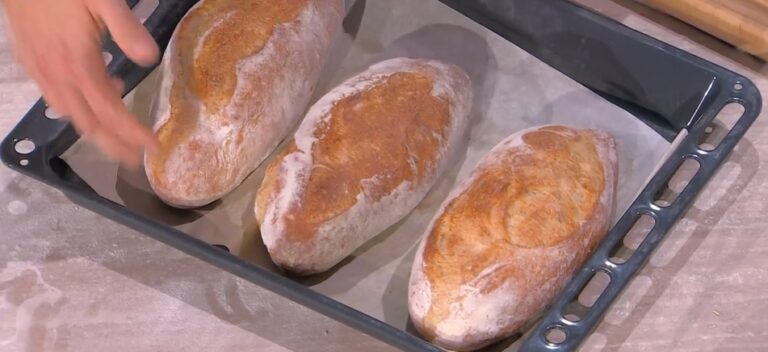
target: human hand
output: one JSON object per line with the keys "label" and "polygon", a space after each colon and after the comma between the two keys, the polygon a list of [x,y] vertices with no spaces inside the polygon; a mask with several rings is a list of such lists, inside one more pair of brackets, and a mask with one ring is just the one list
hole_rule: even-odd
{"label": "human hand", "polygon": [[129,113],[120,96],[122,82],[108,76],[101,52],[101,38],[107,28],[114,41],[131,60],[140,65],[151,65],[159,59],[159,48],[151,36],[131,11],[124,0],[4,0],[11,40],[17,59],[39,86],[46,101],[53,110],[71,121],[81,136],[94,143],[110,157],[133,167],[138,166],[141,159],[139,151],[143,148],[155,149],[158,142],[153,133],[139,124],[135,116]]}

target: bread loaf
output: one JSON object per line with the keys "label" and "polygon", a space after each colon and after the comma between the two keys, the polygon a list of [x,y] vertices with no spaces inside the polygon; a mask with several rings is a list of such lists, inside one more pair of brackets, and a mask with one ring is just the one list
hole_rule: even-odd
{"label": "bread loaf", "polygon": [[382,62],[337,87],[313,105],[296,133],[293,141],[268,168],[256,201],[255,210],[264,243],[275,263],[297,274],[309,274],[328,270],[365,242],[406,216],[425,196],[445,167],[466,128],[472,99],[472,85],[467,75],[458,67],[433,61],[400,58]]}
{"label": "bread loaf", "polygon": [[592,130],[579,130],[563,126],[546,126],[525,130],[509,137],[499,144],[481,161],[467,181],[455,189],[446,201],[425,234],[414,261],[409,287],[409,309],[412,321],[424,337],[445,348],[453,350],[475,350],[518,332],[522,325],[534,318],[548,305],[607,232],[612,219],[617,171],[616,149],[613,139],[603,132]]}
{"label": "bread loaf", "polygon": [[307,106],[336,30],[340,27],[344,12],[342,0],[292,0],[256,1],[203,0],[188,13],[177,28],[162,63],[163,73],[161,86],[153,102],[152,115],[160,145],[159,152],[145,155],[145,169],[152,188],[159,197],[169,204],[181,207],[201,206],[216,200],[232,190],[267,157],[298,122]]}

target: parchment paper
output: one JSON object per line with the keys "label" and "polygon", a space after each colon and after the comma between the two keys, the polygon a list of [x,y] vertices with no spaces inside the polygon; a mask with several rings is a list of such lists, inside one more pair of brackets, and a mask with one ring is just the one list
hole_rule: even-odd
{"label": "parchment paper", "polygon": [[[384,59],[402,56],[438,59],[457,64],[466,70],[474,81],[476,95],[467,146],[422,203],[406,218],[366,244],[328,273],[298,280],[318,291],[399,328],[408,327],[407,283],[416,246],[430,220],[452,187],[467,176],[481,157],[506,136],[527,127],[555,123],[602,129],[612,134],[617,141],[620,166],[617,217],[623,213],[670,147],[669,143],[633,116],[607,101],[488,30],[435,0],[405,1],[407,0],[348,1],[349,12],[344,24],[344,31],[338,36],[313,101],[347,78]],[[224,244],[235,254],[275,270],[260,240],[252,212],[255,193],[263,176],[263,165],[232,193],[219,201],[202,209],[181,211],[167,207],[154,197],[142,171],[132,172],[118,167],[101,156],[92,146],[79,142],[65,154],[65,158],[77,173],[102,195],[213,244]],[[151,95],[157,85],[157,71],[125,99],[132,110],[146,120]]]}

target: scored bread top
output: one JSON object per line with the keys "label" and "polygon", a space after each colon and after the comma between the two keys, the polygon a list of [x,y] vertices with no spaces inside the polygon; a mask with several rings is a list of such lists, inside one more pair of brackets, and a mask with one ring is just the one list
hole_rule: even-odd
{"label": "scored bread top", "polygon": [[271,36],[276,25],[294,21],[309,0],[251,1],[207,0],[191,12],[179,26],[176,56],[178,63],[177,77],[172,89],[172,116],[184,119],[184,109],[190,106],[186,98],[191,93],[199,100],[208,112],[214,114],[229,103],[234,93],[237,80],[237,64],[245,57],[253,55],[262,50]]}
{"label": "scored bread top", "polygon": [[[423,189],[438,171],[439,163],[448,153],[448,145],[463,128],[471,99],[470,81],[460,68],[431,61],[400,58],[383,62],[345,83],[324,97],[312,108],[297,132],[294,141],[268,167],[256,204],[257,217],[262,225],[262,235],[268,248],[280,245],[280,241],[311,244],[322,231],[342,215],[350,215],[353,208],[368,204],[387,202],[396,197],[389,213],[403,212],[404,205],[394,204],[410,199],[408,193],[423,196]],[[346,219],[346,225],[358,226],[357,232],[366,232],[357,222],[376,223],[377,219]],[[356,239],[343,241],[353,248],[361,243]]]}
{"label": "scored bread top", "polygon": [[154,190],[165,200],[202,205],[219,197],[233,188],[264,159],[300,117],[310,96],[328,47],[343,14],[342,0],[297,0],[251,1],[202,0],[186,15],[174,34],[164,61],[162,86],[153,105],[156,132],[160,142],[159,152],[146,156],[146,169]]}
{"label": "scored bread top", "polygon": [[[558,285],[547,280],[570,270],[569,265],[605,234],[611,211],[615,172],[615,153],[612,139],[604,133],[592,130],[578,130],[563,126],[547,126],[522,132],[495,147],[476,169],[470,178],[449,199],[431,225],[416,261],[412,280],[411,307],[421,329],[430,339],[443,338],[447,344],[458,343],[452,339],[476,329],[478,344],[487,332],[496,329],[516,329],[545,299],[540,289],[555,290]],[[460,326],[449,325],[462,319]],[[487,297],[483,304],[479,297]],[[469,342],[474,337],[464,336]],[[492,311],[493,316],[484,316]]]}
{"label": "scored bread top", "polygon": [[427,174],[434,172],[441,141],[446,140],[449,124],[448,102],[432,95],[433,79],[421,73],[400,72],[383,79],[375,86],[368,90],[345,98],[337,102],[331,110],[329,118],[319,123],[313,134],[317,141],[311,150],[314,166],[311,170],[302,201],[290,209],[285,229],[288,240],[305,241],[322,223],[339,215],[353,206],[361,193],[374,202],[391,193],[405,181],[413,188],[422,182]]}
{"label": "scored bread top", "polygon": [[[171,86],[170,99],[170,115],[157,132],[160,143],[159,150],[149,161],[159,187],[164,187],[169,178],[163,177],[166,160],[174,148],[190,137],[196,127],[201,109],[205,109],[207,118],[224,117],[218,114],[231,100],[236,89],[238,62],[244,58],[258,53],[268,41],[275,26],[295,19],[309,0],[251,1],[205,0],[191,10],[180,24],[175,34],[176,46],[171,55],[172,65],[175,69],[175,79]],[[220,188],[215,179],[210,179],[209,188]],[[250,94],[256,99],[257,90],[250,90]],[[189,148],[201,148],[194,143]]]}

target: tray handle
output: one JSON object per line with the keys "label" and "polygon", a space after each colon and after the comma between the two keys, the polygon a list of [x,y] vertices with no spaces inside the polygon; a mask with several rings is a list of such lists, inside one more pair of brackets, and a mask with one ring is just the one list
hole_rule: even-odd
{"label": "tray handle", "polygon": [[[521,351],[529,352],[575,351],[597,325],[620,293],[642,267],[675,223],[694,202],[695,198],[724,162],[759,115],[762,107],[762,98],[756,86],[746,78],[738,76],[729,81],[716,81],[713,88],[718,91],[712,102],[717,109],[708,109],[689,129],[673,152],[619,220],[579,272],[573,277],[542,319],[530,333],[521,346]],[[654,220],[654,224],[638,248],[621,264],[611,260],[613,250],[619,246],[641,216],[648,216]],[[744,112],[735,124],[713,149],[701,147],[702,143],[719,123],[715,120],[724,107],[733,103],[744,106]],[[698,163],[699,168],[682,191],[668,203],[661,203],[658,196],[669,191],[669,181],[687,159]],[[590,308],[578,303],[578,297],[593,277],[604,272],[609,281]]]}

